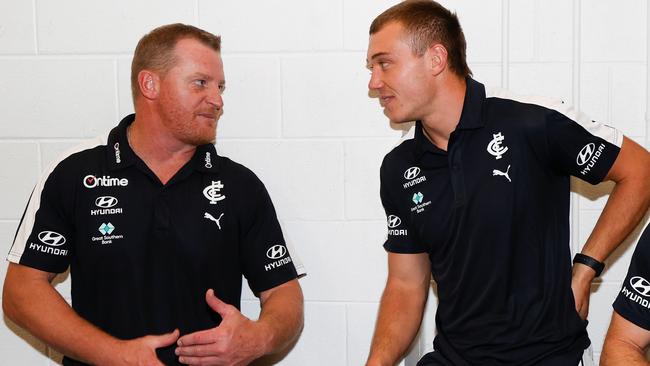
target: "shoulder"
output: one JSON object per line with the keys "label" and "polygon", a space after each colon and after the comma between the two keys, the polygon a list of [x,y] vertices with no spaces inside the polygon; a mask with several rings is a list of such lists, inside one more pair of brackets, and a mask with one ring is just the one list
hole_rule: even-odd
{"label": "shoulder", "polygon": [[516,118],[523,121],[540,120],[546,119],[551,114],[558,113],[571,119],[575,119],[575,113],[571,105],[561,99],[541,96],[516,94],[504,89],[490,89],[486,94],[486,106],[485,111],[489,114],[496,114],[503,117],[509,117]]}
{"label": "shoulder", "polygon": [[105,164],[107,137],[107,133],[92,139],[86,140],[71,148],[64,151],[55,158],[44,171],[41,179],[44,180],[53,175],[60,177],[66,180],[84,173],[91,174],[97,170],[96,168]]}
{"label": "shoulder", "polygon": [[239,186],[249,187],[247,188],[263,185],[262,181],[260,179],[252,170],[241,164],[227,157],[221,156],[216,157],[218,158],[220,170],[225,178],[232,180]]}

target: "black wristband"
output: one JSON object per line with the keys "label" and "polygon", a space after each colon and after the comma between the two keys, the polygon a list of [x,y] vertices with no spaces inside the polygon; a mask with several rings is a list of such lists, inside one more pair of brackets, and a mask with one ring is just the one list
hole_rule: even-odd
{"label": "black wristband", "polygon": [[600,276],[605,266],[605,264],[589,256],[585,255],[581,253],[577,253],[573,259],[573,263],[579,263],[587,266],[591,268],[596,272],[595,277]]}

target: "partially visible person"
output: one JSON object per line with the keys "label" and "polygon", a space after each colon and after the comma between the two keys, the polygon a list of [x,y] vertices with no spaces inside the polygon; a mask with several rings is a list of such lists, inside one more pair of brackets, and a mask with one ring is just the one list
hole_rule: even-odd
{"label": "partially visible person", "polygon": [[[303,297],[297,278],[303,271],[288,252],[271,200],[262,182],[248,169],[218,154],[214,145],[217,123],[223,112],[225,82],[219,37],[192,26],[173,24],[156,28],[140,40],[133,56],[131,83],[136,114],[125,117],[113,130],[64,154],[45,172],[32,194],[8,256],[9,264],[2,297],[5,316],[65,355],[63,365],[245,365],[262,356],[285,350],[299,335],[303,322]],[[239,312],[243,274],[262,305],[258,321],[249,320]],[[53,278],[70,267],[72,306],[52,287]]]}
{"label": "partially visible person", "polygon": [[650,345],[650,280],[650,231],[650,225],[648,225],[638,241],[625,279],[621,289],[613,305],[614,310],[608,332],[606,336],[601,357],[601,366],[631,366],[650,365],[646,357],[646,353]]}

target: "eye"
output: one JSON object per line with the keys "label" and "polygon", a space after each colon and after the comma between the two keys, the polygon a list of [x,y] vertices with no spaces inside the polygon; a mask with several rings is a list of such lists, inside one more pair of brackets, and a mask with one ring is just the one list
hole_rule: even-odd
{"label": "eye", "polygon": [[385,70],[390,64],[388,62],[384,61],[380,62],[379,64],[382,70]]}
{"label": "eye", "polygon": [[219,84],[219,86],[218,86],[220,94],[223,94],[224,93],[226,89],[226,85],[224,84]]}
{"label": "eye", "polygon": [[203,87],[207,86],[207,81],[202,79],[198,79],[193,81],[193,83],[197,86]]}

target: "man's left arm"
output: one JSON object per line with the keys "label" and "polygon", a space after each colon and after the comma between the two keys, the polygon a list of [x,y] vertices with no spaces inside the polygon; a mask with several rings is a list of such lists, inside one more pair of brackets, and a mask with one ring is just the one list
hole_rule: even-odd
{"label": "man's left arm", "polygon": [[[639,222],[648,209],[650,202],[650,153],[630,139],[624,137],[620,152],[605,178],[616,183],[596,224],[581,252],[601,262],[605,260],[611,253],[629,234]],[[572,287],[576,304],[576,309],[582,318],[587,318],[589,306],[590,285],[596,273],[592,268],[582,264],[575,264],[573,268]]]}
{"label": "man's left arm", "polygon": [[600,366],[616,366],[620,365],[629,366],[646,366],[649,364],[645,356],[645,352],[650,344],[650,331],[640,327],[626,319],[614,311],[612,315],[611,321],[604,343],[600,361]]}
{"label": "man's left arm", "polygon": [[254,321],[247,318],[235,307],[225,303],[214,296],[214,292],[210,289],[206,294],[206,301],[210,307],[222,317],[222,321],[217,327],[185,335],[178,340],[177,354],[181,363],[191,365],[247,365],[259,357],[280,352],[292,344],[301,332],[303,325],[303,298],[302,291],[297,279],[295,279],[260,293],[261,311],[258,321]]}

